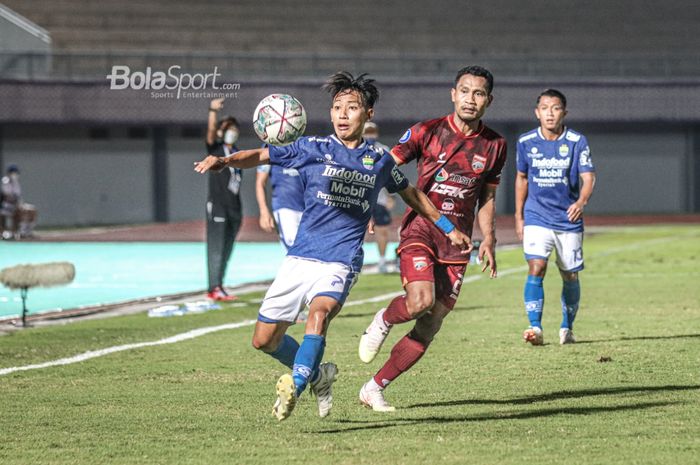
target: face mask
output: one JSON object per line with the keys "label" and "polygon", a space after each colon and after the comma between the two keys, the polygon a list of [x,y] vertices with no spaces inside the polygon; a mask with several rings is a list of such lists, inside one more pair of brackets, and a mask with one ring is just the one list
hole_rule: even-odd
{"label": "face mask", "polygon": [[233,145],[238,139],[239,134],[238,131],[232,130],[233,129],[229,129],[225,132],[224,137],[224,143],[229,145]]}

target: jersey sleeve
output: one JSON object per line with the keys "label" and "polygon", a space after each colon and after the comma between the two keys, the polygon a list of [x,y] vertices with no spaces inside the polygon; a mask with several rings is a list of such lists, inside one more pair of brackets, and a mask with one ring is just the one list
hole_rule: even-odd
{"label": "jersey sleeve", "polygon": [[517,171],[527,174],[529,170],[529,166],[527,156],[523,142],[518,142],[516,148],[516,163]]}
{"label": "jersey sleeve", "polygon": [[271,165],[267,164],[263,165],[261,165],[257,166],[256,171],[260,173],[269,173],[271,169]]}
{"label": "jersey sleeve", "polygon": [[499,146],[498,151],[495,162],[493,168],[489,171],[488,175],[485,180],[487,184],[498,185],[500,181],[502,170],[505,164],[507,156],[507,145],[504,139]]}
{"label": "jersey sleeve", "polygon": [[423,126],[421,123],[417,123],[406,131],[395,146],[389,151],[403,163],[407,163],[420,157],[422,152],[421,148],[422,146],[421,142],[423,130]]}
{"label": "jersey sleeve", "polygon": [[298,168],[303,165],[309,152],[306,149],[309,143],[306,137],[297,139],[294,143],[284,146],[277,146],[269,145],[268,150],[269,150],[270,164],[278,165],[287,168]]}
{"label": "jersey sleeve", "polygon": [[388,192],[392,194],[401,191],[405,189],[409,186],[409,181],[405,176],[399,169],[392,158],[390,158],[390,166],[391,166],[389,178],[385,186],[384,186]]}
{"label": "jersey sleeve", "polygon": [[595,172],[595,168],[592,161],[589,144],[585,136],[582,135],[578,145],[577,143],[578,161],[578,165],[579,173],[591,172]]}

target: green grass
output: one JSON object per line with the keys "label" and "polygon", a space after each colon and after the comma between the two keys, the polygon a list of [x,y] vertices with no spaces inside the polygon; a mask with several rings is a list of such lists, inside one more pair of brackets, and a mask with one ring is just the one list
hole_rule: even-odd
{"label": "green grass", "polygon": [[[276,378],[285,371],[280,364],[250,348],[251,327],[222,331],[179,343],[122,352],[76,364],[15,373],[0,377],[0,464],[198,464],[220,463],[265,464],[327,463],[340,464],[521,464],[525,463],[700,464],[700,226],[613,229],[586,237],[586,271],[582,273],[582,304],[576,328],[579,345],[558,346],[560,281],[553,267],[545,283],[546,299],[544,319],[546,346],[526,346],[519,338],[527,323],[522,303],[523,269],[523,258],[518,249],[499,253],[500,279],[480,279],[464,285],[459,303],[424,358],[387,390],[387,398],[400,410],[383,416],[362,408],[357,401],[358,388],[381,366],[390,346],[371,365],[362,365],[356,354],[359,336],[381,303],[346,307],[331,327],[325,358],[340,365],[332,416],[318,419],[314,400],[305,394],[291,418],[280,424],[270,416]],[[253,300],[248,306],[177,318],[151,319],[141,314],[24,331],[0,338],[0,368],[41,362],[119,344],[155,340],[196,328],[255,318],[257,308]],[[356,300],[399,290],[398,276],[363,276],[349,299]],[[407,324],[392,331],[388,344],[395,342],[411,327]],[[293,327],[290,333],[299,338],[303,328]]]}

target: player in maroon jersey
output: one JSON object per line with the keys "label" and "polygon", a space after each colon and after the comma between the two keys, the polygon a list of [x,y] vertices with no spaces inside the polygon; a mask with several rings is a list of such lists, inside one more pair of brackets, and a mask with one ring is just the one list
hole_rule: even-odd
{"label": "player in maroon jersey", "polygon": [[496,277],[497,269],[495,254],[495,193],[506,158],[506,142],[504,138],[484,125],[481,119],[492,100],[493,77],[489,71],[479,66],[469,66],[458,71],[451,93],[454,112],[446,116],[416,124],[407,131],[391,151],[398,165],[416,160],[418,176],[417,187],[425,193],[444,216],[444,224],[431,224],[407,209],[402,222],[399,250],[401,276],[405,294],[392,300],[388,307],[378,312],[360,340],[359,353],[362,362],[369,363],[375,358],[393,325],[415,320],[414,328],[394,346],[387,362],[360,390],[360,401],[375,411],[391,411],[395,409],[384,400],[383,390],[402,373],[411,368],[423,355],[440,328],[445,317],[455,305],[469,258],[468,254],[451,244],[444,232],[456,227],[471,237],[477,202],[479,225],[484,238],[479,248],[479,258],[484,260],[483,272],[489,267],[491,278]]}

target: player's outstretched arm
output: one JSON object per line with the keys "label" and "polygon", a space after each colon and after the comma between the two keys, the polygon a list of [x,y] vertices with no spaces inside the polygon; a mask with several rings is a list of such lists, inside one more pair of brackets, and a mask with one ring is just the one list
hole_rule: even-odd
{"label": "player's outstretched arm", "polygon": [[496,246],[495,225],[495,205],[496,203],[495,198],[497,185],[486,184],[482,189],[479,201],[478,218],[479,226],[484,238],[479,248],[479,258],[484,264],[482,271],[483,272],[490,267],[490,277],[493,278],[497,277],[497,267],[495,247]]}
{"label": "player's outstretched arm", "polygon": [[436,224],[450,239],[452,244],[461,248],[464,255],[470,253],[473,247],[470,237],[457,229],[448,218],[440,213],[435,207],[428,197],[421,191],[409,184],[407,188],[399,192],[402,198],[411,208],[422,216]]}
{"label": "player's outstretched arm", "polygon": [[582,181],[582,185],[579,198],[576,202],[569,206],[567,210],[567,215],[570,222],[576,222],[582,217],[584,208],[587,204],[593,192],[596,178],[594,172],[581,173],[580,177]]}
{"label": "player's outstretched arm", "polygon": [[266,147],[264,148],[238,151],[227,157],[218,157],[213,155],[209,155],[202,160],[194,163],[194,171],[201,173],[205,173],[210,170],[219,171],[226,167],[243,168],[249,168],[264,164],[269,163],[269,151]]}

